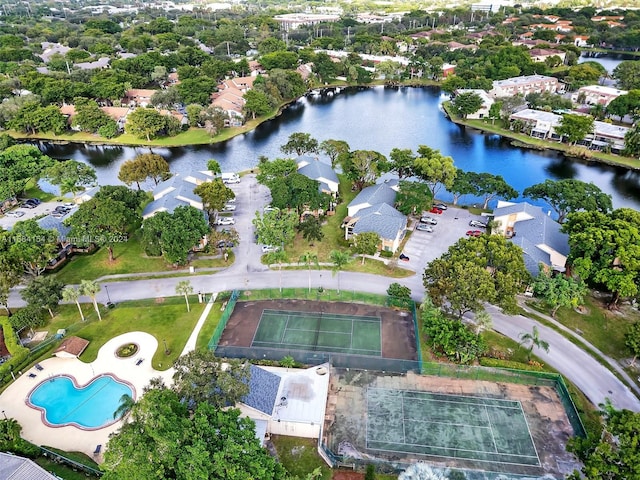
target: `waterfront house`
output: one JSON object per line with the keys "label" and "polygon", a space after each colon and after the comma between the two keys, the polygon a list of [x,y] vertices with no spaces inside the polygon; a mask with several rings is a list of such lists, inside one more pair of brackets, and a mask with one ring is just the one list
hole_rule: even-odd
{"label": "waterfront house", "polygon": [[482,105],[476,112],[468,114],[466,117],[468,119],[479,119],[488,118],[490,109],[494,102],[494,100],[485,90],[479,89],[460,89],[456,91],[456,95],[464,93],[473,93],[480,97],[482,101]]}
{"label": "waterfront house", "polygon": [[204,206],[201,198],[193,192],[195,186],[213,180],[213,177],[206,172],[195,171],[185,175],[176,174],[167,180],[159,183],[152,191],[153,201],[146,205],[143,211],[143,219],[149,218],[159,212],[164,211],[171,213],[179,206],[184,206],[188,205],[204,212]]}
{"label": "waterfront house", "polygon": [[560,84],[556,78],[542,75],[525,76],[513,77],[508,79],[493,81],[493,88],[489,93],[495,97],[507,97],[514,96],[519,94],[525,96],[531,93],[541,93],[545,92],[552,93],[557,93],[560,89]]}
{"label": "waterfront house", "polygon": [[335,198],[338,194],[339,180],[337,175],[330,165],[310,156],[300,156],[296,162],[298,167],[297,172],[319,183],[319,191],[330,195]]}
{"label": "waterfront house", "polygon": [[577,103],[582,99],[582,104],[593,105],[600,105],[607,106],[611,101],[620,96],[628,94],[628,91],[601,85],[590,85],[579,88],[578,91],[573,93],[571,97],[572,102]]}

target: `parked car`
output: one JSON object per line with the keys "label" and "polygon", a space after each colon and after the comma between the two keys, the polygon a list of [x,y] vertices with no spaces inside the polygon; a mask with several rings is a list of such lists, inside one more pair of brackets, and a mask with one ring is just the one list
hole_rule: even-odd
{"label": "parked car", "polygon": [[276,252],[276,251],[280,250],[280,247],[276,246],[268,245],[262,245],[261,249],[263,254],[266,253]]}
{"label": "parked car", "polygon": [[55,218],[61,218],[67,215],[69,211],[65,210],[58,210],[60,211],[55,211],[51,213],[51,217],[52,216]]}
{"label": "parked car", "polygon": [[71,208],[63,206],[58,206],[54,208],[54,212],[68,212],[72,209]]}
{"label": "parked car", "polygon": [[233,241],[227,240],[220,240],[216,245],[217,248],[233,248],[235,245]]}
{"label": "parked car", "polygon": [[437,207],[434,206],[429,212],[433,214],[442,214],[444,210]]}
{"label": "parked car", "polygon": [[25,203],[32,203],[36,205],[37,205],[41,204],[41,200],[36,198],[31,198],[27,200],[26,199]]}
{"label": "parked car", "polygon": [[17,210],[19,211],[11,211],[6,213],[5,215],[8,217],[19,218],[23,216],[24,216],[25,212],[21,211]]}
{"label": "parked car", "polygon": [[448,206],[446,204],[442,203],[437,203],[433,204],[433,207],[438,208],[442,210],[447,210],[448,208]]}
{"label": "parked car", "polygon": [[418,223],[420,224],[416,225],[415,230],[419,231],[423,231],[431,233],[435,230],[432,229],[434,228],[429,225],[422,223]]}
{"label": "parked car", "polygon": [[482,234],[482,232],[478,230],[470,230],[466,232],[467,237],[468,236],[475,237],[480,237]]}
{"label": "parked car", "polygon": [[423,216],[420,218],[420,222],[423,223],[428,224],[435,225],[439,222],[435,218],[427,216]]}
{"label": "parked car", "polygon": [[263,213],[271,212],[274,211],[279,212],[280,209],[276,207],[268,206],[267,206],[263,208]]}
{"label": "parked car", "polygon": [[234,225],[235,223],[235,219],[232,217],[218,217],[216,221],[216,224],[219,225]]}
{"label": "parked car", "polygon": [[477,228],[486,228],[487,226],[486,224],[480,221],[476,220],[472,220],[469,222],[469,226]]}
{"label": "parked car", "polygon": [[234,204],[226,204],[223,209],[223,211],[235,211],[236,209],[236,205]]}
{"label": "parked car", "polygon": [[403,253],[402,253],[399,255],[399,259],[405,261],[409,261],[410,259],[411,258],[407,256]]}
{"label": "parked car", "polygon": [[32,203],[24,202],[22,206],[23,208],[32,209],[36,208],[38,205],[34,203]]}

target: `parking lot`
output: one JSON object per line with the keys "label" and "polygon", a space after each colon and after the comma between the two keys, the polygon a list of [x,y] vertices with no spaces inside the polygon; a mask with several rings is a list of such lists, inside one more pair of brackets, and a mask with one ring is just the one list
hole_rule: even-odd
{"label": "parking lot", "polygon": [[[476,220],[486,223],[487,218],[472,214],[467,210],[450,206],[440,214],[425,213],[428,216],[437,219],[438,225],[432,225],[434,231],[432,233],[413,230],[409,239],[406,243],[402,253],[409,257],[409,262],[399,262],[406,267],[417,272],[421,272],[429,262],[441,256],[447,249],[461,238],[466,236],[466,232],[470,230],[485,230],[469,226],[469,221]],[[411,230],[417,225],[418,219],[412,219]]]}
{"label": "parking lot", "polygon": [[[38,218],[51,213],[57,208],[65,204],[63,202],[53,201],[51,202],[43,202],[34,208],[30,209],[23,206],[19,206],[12,209],[11,212],[24,212],[24,215],[20,217],[15,217],[4,215],[0,216],[0,227],[6,230],[11,230],[17,221],[23,221],[34,218]],[[62,216],[61,220],[66,219],[69,215]]]}

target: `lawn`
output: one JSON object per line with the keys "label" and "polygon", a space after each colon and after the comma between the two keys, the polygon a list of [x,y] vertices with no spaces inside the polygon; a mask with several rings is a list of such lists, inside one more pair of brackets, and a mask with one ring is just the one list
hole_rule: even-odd
{"label": "lawn", "polygon": [[65,480],[87,480],[87,478],[98,478],[75,469],[67,465],[58,463],[46,457],[39,457],[33,460],[36,463],[47,471],[52,473]]}
{"label": "lawn", "polygon": [[214,332],[218,325],[224,310],[222,306],[225,301],[216,301],[213,306],[199,333],[196,344],[196,350],[206,350],[209,342]]}
{"label": "lawn", "polygon": [[[580,334],[605,354],[619,360],[625,359],[631,356],[625,344],[624,337],[629,325],[640,320],[640,312],[622,305],[620,311],[609,311],[603,301],[590,296],[584,300],[585,313],[581,314],[572,309],[560,308],[556,314],[556,319],[561,323],[575,332]],[[550,316],[550,311],[544,304],[534,301],[529,301],[527,305]]]}
{"label": "lawn", "polygon": [[74,255],[70,261],[60,269],[56,276],[66,284],[76,284],[83,280],[94,280],[106,275],[164,271],[169,271],[173,268],[161,257],[149,257],[145,254],[140,239],[142,233],[138,230],[130,237],[128,241],[114,246],[114,261],[110,262],[108,258],[108,252],[106,248],[101,248],[92,254]]}
{"label": "lawn", "polygon": [[309,473],[313,472],[316,468],[320,467],[322,471],[321,480],[330,480],[332,477],[332,471],[320,456],[317,451],[317,440],[313,439],[274,435],[271,438],[276,450],[280,461],[292,477],[304,478]]}
{"label": "lawn", "polygon": [[[204,308],[204,304],[198,304],[196,295],[190,296],[191,312],[187,312],[186,305],[183,297],[168,297],[159,302],[158,299],[131,301],[119,303],[116,308],[103,312],[103,321],[97,321],[95,313],[89,317],[85,323],[79,322],[77,307],[73,305],[62,305],[60,311],[48,326],[51,333],[61,328],[67,329],[68,334],[77,335],[91,342],[80,358],[83,362],[91,362],[96,359],[98,351],[108,340],[121,334],[133,331],[142,331],[153,335],[158,341],[159,347],[152,360],[152,366],[158,370],[165,370],[171,366],[181,352]],[[163,340],[171,352],[165,356]],[[83,310],[87,313],[92,310],[91,306],[85,304]]]}

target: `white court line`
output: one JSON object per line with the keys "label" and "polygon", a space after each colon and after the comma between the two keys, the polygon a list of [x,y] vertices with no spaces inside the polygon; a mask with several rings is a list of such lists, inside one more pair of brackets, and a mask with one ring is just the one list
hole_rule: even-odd
{"label": "white court line", "polygon": [[490,417],[489,416],[486,406],[485,407],[485,414],[487,415],[492,442],[494,446],[494,449],[496,453],[500,453],[498,451],[492,426]]}

